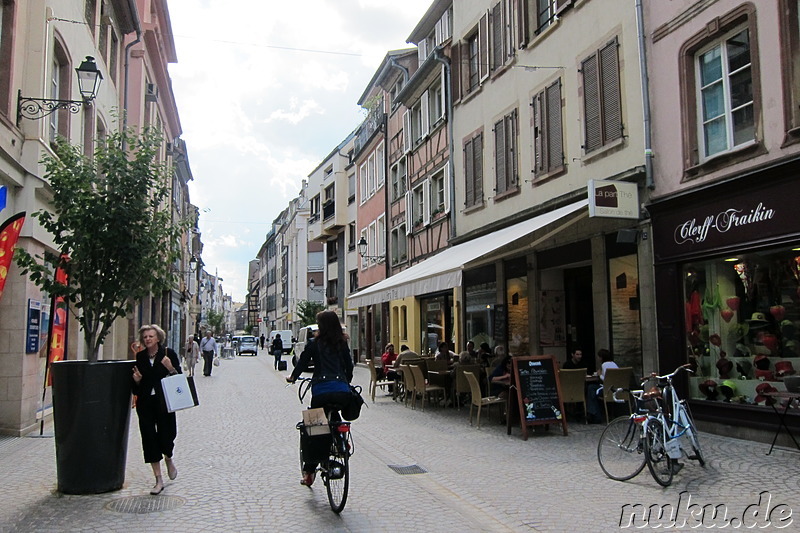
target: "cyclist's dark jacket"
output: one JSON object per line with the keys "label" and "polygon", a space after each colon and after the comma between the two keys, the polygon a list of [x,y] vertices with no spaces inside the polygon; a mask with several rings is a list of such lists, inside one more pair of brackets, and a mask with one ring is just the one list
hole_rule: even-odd
{"label": "cyclist's dark jacket", "polygon": [[307,343],[291,375],[292,379],[296,380],[307,368],[310,361],[314,360],[314,368],[311,383],[313,396],[333,392],[350,392],[349,384],[352,379],[354,365],[349,347],[344,343],[337,349],[333,349],[316,339]]}

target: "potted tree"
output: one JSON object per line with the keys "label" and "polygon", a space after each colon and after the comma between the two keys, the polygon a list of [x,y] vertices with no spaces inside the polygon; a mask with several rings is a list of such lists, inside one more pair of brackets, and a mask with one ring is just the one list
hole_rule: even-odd
{"label": "potted tree", "polygon": [[[101,348],[115,321],[131,312],[133,303],[149,295],[169,289],[174,281],[172,266],[180,256],[180,235],[186,224],[175,220],[165,201],[169,199],[170,168],[158,160],[162,140],[156,132],[147,129],[137,135],[132,130],[113,133],[99,141],[92,157],[85,156],[82,148],[62,140],[55,146],[55,155],[44,157],[45,175],[51,197],[51,210],[42,210],[32,215],[52,237],[54,248],[36,257],[18,248],[15,258],[22,271],[36,285],[51,295],[64,297],[81,330],[86,360],[57,362],[52,365],[54,424],[59,491],[72,494],[99,493],[119,489],[123,486],[131,405],[131,375],[133,363],[116,354],[104,354],[104,360],[99,360]],[[67,285],[55,281],[53,273],[58,267],[67,272]]]}

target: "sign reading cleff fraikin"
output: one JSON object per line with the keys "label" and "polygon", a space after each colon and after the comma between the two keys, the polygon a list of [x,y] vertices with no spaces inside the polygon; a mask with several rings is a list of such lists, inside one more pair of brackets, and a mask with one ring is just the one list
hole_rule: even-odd
{"label": "sign reading cleff fraikin", "polygon": [[707,251],[735,250],[749,243],[764,243],[798,233],[797,216],[800,187],[788,180],[771,188],[724,195],[708,194],[709,201],[700,205],[690,203],[681,208],[674,209],[653,218],[654,249],[657,262]]}
{"label": "sign reading cleff fraikin", "polygon": [[628,182],[597,180],[589,180],[588,185],[589,217],[601,217],[635,219],[639,219],[639,204],[637,184]]}

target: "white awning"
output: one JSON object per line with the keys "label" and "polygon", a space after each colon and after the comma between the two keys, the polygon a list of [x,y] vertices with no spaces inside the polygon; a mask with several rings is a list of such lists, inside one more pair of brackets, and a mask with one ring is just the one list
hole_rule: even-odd
{"label": "white awning", "polygon": [[362,307],[391,300],[441,291],[461,285],[463,267],[468,264],[526,236],[533,232],[565,217],[580,209],[588,207],[588,199],[577,202],[474,239],[449,248],[421,262],[347,298],[348,308]]}

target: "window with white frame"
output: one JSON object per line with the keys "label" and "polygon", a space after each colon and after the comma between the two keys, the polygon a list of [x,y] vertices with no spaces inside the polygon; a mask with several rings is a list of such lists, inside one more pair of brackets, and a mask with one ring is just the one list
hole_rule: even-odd
{"label": "window with white frame", "polygon": [[443,73],[438,80],[432,84],[427,92],[429,101],[428,106],[429,115],[428,122],[429,124],[434,125],[444,118],[445,114],[445,93],[444,82],[445,78]]}
{"label": "window with white frame", "polygon": [[393,265],[407,261],[408,236],[407,238],[406,224],[401,224],[391,231],[391,254],[390,258],[392,266]]}
{"label": "window with white frame", "polygon": [[429,205],[427,200],[428,194],[428,189],[429,185],[427,179],[414,188],[412,192],[411,205],[411,214],[414,228],[419,227],[423,225],[427,225],[429,221],[430,215]]}
{"label": "window with white frame", "polygon": [[753,92],[753,84],[749,30],[739,28],[724,36],[721,40],[702,50],[697,55],[697,89],[699,136],[699,145],[702,160],[727,151],[754,140],[755,130]]}
{"label": "window with white frame", "polygon": [[368,184],[367,195],[370,197],[375,193],[376,189],[376,185],[375,162],[376,156],[374,152],[369,155],[367,162],[367,180]]}
{"label": "window with white frame", "polygon": [[356,223],[348,223],[348,250],[351,251],[355,249],[357,244],[356,236],[357,234],[356,227]]}
{"label": "window with white frame", "polygon": [[431,216],[435,216],[446,211],[447,203],[447,190],[448,192],[446,173],[446,167],[442,167],[432,175],[429,181],[430,187],[430,191],[429,195],[430,201],[430,210]]}
{"label": "window with white frame", "polygon": [[368,198],[368,192],[367,165],[366,161],[360,165],[359,170],[360,194],[361,194],[360,203],[365,202]]}
{"label": "window with white frame", "polygon": [[539,34],[552,24],[555,20],[556,8],[557,0],[536,0],[536,7],[537,11],[536,16],[536,23],[537,25],[535,33]]}
{"label": "window with white frame", "polygon": [[368,225],[368,255],[374,258],[378,257],[378,238],[377,223],[378,222],[374,221]]}
{"label": "window with white frame", "polygon": [[384,260],[386,253],[386,220],[385,215],[382,215],[377,218],[376,223],[376,232],[377,246],[376,244],[377,255],[381,258],[378,260]]}
{"label": "window with white frame", "polygon": [[376,148],[375,155],[375,161],[376,169],[375,167],[376,181],[376,188],[379,189],[385,185],[385,149],[382,143]]}
{"label": "window with white frame", "polygon": [[407,191],[406,178],[406,157],[402,156],[392,167],[391,172],[391,201],[396,201],[401,199]]}
{"label": "window with white frame", "polygon": [[355,172],[348,174],[348,204],[355,202],[356,190],[356,181]]}

